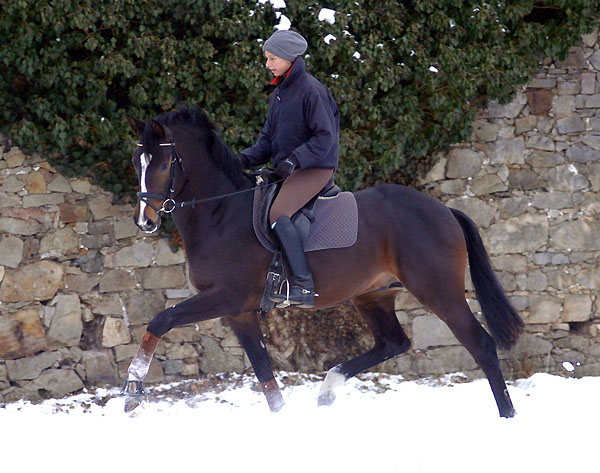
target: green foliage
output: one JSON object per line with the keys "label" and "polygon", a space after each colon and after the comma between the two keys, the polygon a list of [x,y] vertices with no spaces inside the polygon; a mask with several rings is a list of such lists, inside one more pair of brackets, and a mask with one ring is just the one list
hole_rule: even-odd
{"label": "green foliage", "polygon": [[[222,130],[225,142],[236,152],[253,143],[266,115],[267,98],[262,90],[269,78],[260,47],[278,21],[271,5],[241,0],[122,0],[103,2],[87,0],[15,0],[3,3],[0,24],[0,128],[9,131],[16,142],[28,152],[42,151],[51,155],[54,164],[69,175],[88,174],[106,188],[122,196],[131,196],[135,185],[129,160],[135,141],[124,118],[125,112],[145,120],[183,103],[203,105]],[[431,165],[433,151],[467,138],[477,106],[487,97],[508,101],[518,85],[527,81],[539,66],[541,56],[562,57],[579,38],[597,24],[600,7],[597,0],[519,0],[489,4],[472,0],[366,0],[334,0],[327,2],[289,0],[283,12],[309,41],[308,70],[330,87],[342,113],[341,164],[338,180],[346,188],[356,188],[383,181],[410,183]],[[323,5],[336,11],[334,25],[317,19]],[[328,44],[323,40],[329,33],[337,38]]]}

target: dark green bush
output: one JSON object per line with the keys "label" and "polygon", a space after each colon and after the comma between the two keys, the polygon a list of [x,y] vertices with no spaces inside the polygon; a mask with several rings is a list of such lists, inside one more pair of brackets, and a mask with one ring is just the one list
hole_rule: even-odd
{"label": "dark green bush", "polygon": [[[127,112],[144,120],[183,103],[200,103],[222,129],[224,139],[236,152],[254,142],[266,114],[266,97],[262,89],[269,77],[259,46],[278,21],[271,5],[241,0],[159,0],[129,1],[53,0],[15,0],[3,3],[0,21],[0,128],[10,132],[15,142],[28,152],[42,151],[51,156],[54,164],[67,174],[88,174],[106,188],[126,198],[134,187],[129,161],[134,141],[123,115]],[[472,0],[361,1],[337,0],[325,2],[289,0],[283,12],[309,41],[308,69],[331,88],[342,112],[342,165],[337,179],[344,187],[355,188],[386,180],[408,183],[431,165],[433,151],[467,138],[477,106],[487,97],[508,101],[517,86],[527,81],[539,66],[541,56],[564,56],[569,47],[596,24],[600,8],[597,0],[519,0],[489,4]],[[334,25],[319,20],[317,15],[323,6],[336,10]],[[330,33],[337,38],[328,44],[323,39]]]}

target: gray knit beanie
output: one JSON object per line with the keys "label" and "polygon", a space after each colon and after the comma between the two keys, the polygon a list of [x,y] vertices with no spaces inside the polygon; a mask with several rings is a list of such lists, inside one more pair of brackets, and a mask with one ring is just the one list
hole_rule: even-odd
{"label": "gray knit beanie", "polygon": [[278,30],[272,34],[263,45],[263,51],[267,51],[279,57],[288,61],[293,62],[297,57],[305,52],[307,48],[307,42],[300,34],[289,30]]}

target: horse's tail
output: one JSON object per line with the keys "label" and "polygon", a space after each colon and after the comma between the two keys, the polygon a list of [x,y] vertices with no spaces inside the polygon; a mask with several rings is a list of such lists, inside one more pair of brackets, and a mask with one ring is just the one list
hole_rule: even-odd
{"label": "horse's tail", "polygon": [[461,211],[450,208],[451,211],[463,230],[466,242],[471,277],[477,298],[491,333],[500,348],[510,349],[517,341],[524,328],[523,322],[519,315],[506,296],[495,274],[475,223]]}

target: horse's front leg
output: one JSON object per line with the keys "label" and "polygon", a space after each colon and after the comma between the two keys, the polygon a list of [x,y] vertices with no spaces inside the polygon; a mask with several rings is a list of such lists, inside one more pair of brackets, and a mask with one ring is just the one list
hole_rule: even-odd
{"label": "horse's front leg", "polygon": [[267,350],[259,323],[257,317],[256,312],[248,312],[235,317],[227,317],[227,321],[234,332],[245,351],[251,363],[255,373],[258,379],[271,411],[276,412],[280,410],[284,405],[284,401],[277,383],[274,378],[272,362]]}
{"label": "horse's front leg", "polygon": [[155,351],[160,338],[170,330],[175,327],[220,317],[237,312],[242,304],[236,304],[237,300],[224,290],[212,290],[212,291],[199,294],[157,314],[148,325],[147,329],[139,348],[128,369],[128,377],[125,386],[121,392],[126,396],[125,409],[127,413],[132,410],[140,404],[144,393],[143,382],[147,374]]}

